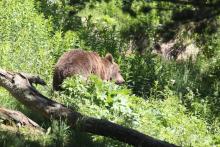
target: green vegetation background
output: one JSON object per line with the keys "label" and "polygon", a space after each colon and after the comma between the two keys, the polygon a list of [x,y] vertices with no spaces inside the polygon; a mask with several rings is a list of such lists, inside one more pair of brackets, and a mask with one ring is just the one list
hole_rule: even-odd
{"label": "green vegetation background", "polygon": [[[201,50],[196,61],[177,62],[173,60],[166,60],[150,52],[158,38],[162,38],[161,31],[161,26],[165,26],[170,23],[182,23],[173,21],[174,14],[186,9],[194,9],[193,6],[181,6],[171,3],[152,1],[122,1],[118,0],[98,1],[81,1],[61,0],[50,1],[30,0],[1,0],[0,5],[0,67],[7,70],[27,72],[40,75],[47,83],[47,87],[36,86],[43,94],[84,114],[98,118],[106,119],[125,126],[136,129],[150,136],[182,146],[220,146],[220,41],[219,28],[209,25],[204,26],[200,33],[189,29],[191,23],[179,25],[178,29],[173,29],[165,38],[174,32],[176,38],[194,41]],[[24,130],[19,134],[0,131],[0,144],[4,146],[124,146],[130,146],[108,138],[90,134],[82,133],[76,130],[71,130],[64,122],[47,120],[30,111],[17,101],[1,87],[0,92],[0,106],[21,111],[46,129],[47,133],[43,135],[29,135],[28,130]],[[116,60],[120,65],[126,84],[122,86],[118,86],[110,82],[103,82],[96,77],[92,76],[87,84],[79,77],[68,78],[63,85],[66,91],[54,94],[51,89],[53,66],[62,53],[73,48],[80,48],[95,51],[102,55],[108,52],[112,53]],[[135,39],[134,34],[142,34],[147,37],[148,45],[143,56],[137,53],[127,54],[130,41]],[[208,21],[207,24],[220,23],[220,19],[217,15],[212,22]],[[146,9],[146,8],[165,8],[166,12],[159,9]]]}

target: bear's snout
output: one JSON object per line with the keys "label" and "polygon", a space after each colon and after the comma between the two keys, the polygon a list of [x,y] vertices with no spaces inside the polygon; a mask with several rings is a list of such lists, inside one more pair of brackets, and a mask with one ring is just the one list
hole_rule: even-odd
{"label": "bear's snout", "polygon": [[115,83],[119,85],[123,84],[125,82],[124,78],[120,75],[118,75],[116,79],[116,82]]}

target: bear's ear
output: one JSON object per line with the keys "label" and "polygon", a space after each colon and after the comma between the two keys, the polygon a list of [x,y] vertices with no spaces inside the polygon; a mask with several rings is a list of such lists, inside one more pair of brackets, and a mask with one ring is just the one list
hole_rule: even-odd
{"label": "bear's ear", "polygon": [[113,56],[109,53],[107,53],[105,57],[105,59],[109,60],[112,64],[113,62]]}

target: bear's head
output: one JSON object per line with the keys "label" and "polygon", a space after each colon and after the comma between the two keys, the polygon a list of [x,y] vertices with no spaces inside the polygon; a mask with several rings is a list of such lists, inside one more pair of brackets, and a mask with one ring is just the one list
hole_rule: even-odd
{"label": "bear's head", "polygon": [[113,56],[112,55],[108,53],[107,55],[106,53],[105,59],[109,61],[111,65],[109,67],[109,74],[110,74],[109,76],[110,80],[116,81],[114,82],[117,84],[121,84],[125,82],[125,81],[120,72],[120,69],[118,64],[114,62]]}

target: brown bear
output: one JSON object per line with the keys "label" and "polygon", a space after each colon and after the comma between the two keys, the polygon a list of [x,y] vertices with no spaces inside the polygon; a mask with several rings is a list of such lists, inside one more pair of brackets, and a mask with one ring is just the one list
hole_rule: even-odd
{"label": "brown bear", "polygon": [[53,89],[56,90],[61,90],[61,85],[63,81],[66,77],[69,77],[77,74],[81,75],[86,78],[90,75],[93,74],[97,75],[99,77],[103,80],[107,81],[111,80],[115,81],[116,84],[120,84],[124,82],[124,80],[121,74],[120,75],[120,70],[118,64],[115,63],[111,54],[107,54],[104,58],[100,57],[97,53],[93,52],[89,52],[78,49],[74,49],[64,53],[59,59],[55,66],[54,70],[53,81]]}

